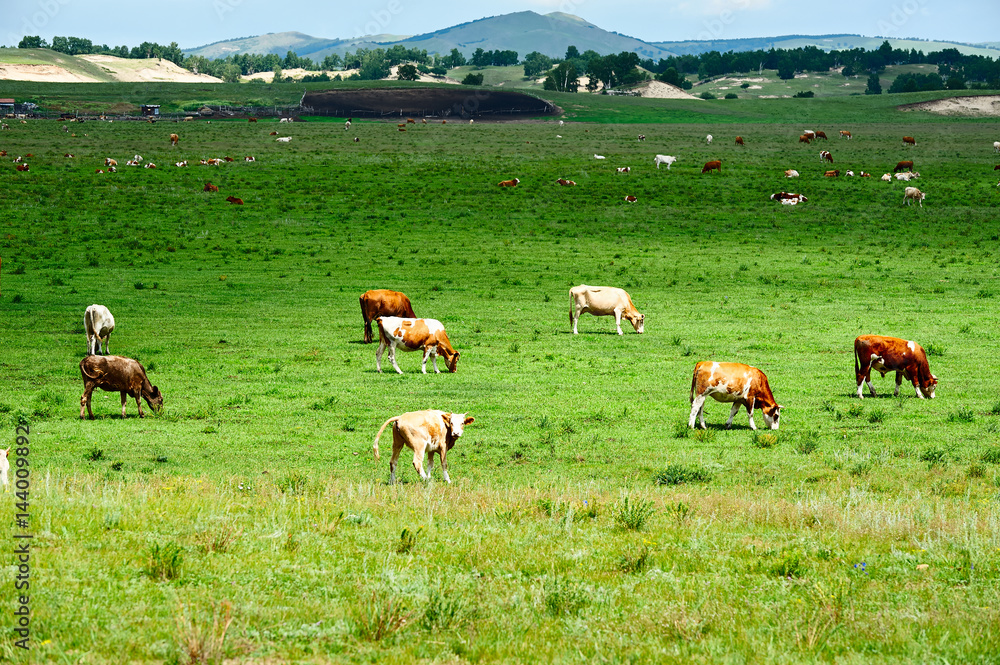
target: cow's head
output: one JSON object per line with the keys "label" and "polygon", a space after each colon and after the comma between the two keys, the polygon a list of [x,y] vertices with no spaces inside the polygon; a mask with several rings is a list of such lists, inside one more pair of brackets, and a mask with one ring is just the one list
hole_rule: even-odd
{"label": "cow's head", "polygon": [[152,391],[147,398],[147,401],[152,409],[158,412],[163,409],[162,408],[164,400],[162,395],[157,386],[153,386]]}
{"label": "cow's head", "polygon": [[444,357],[448,365],[448,368],[451,373],[457,372],[457,363],[461,353],[457,351],[453,351],[439,346],[439,351]]}
{"label": "cow's head", "polygon": [[933,399],[935,396],[935,389],[938,381],[936,376],[930,373],[930,380],[920,381],[920,389],[922,393],[926,398]]}
{"label": "cow's head", "polygon": [[778,404],[773,405],[762,407],[762,410],[765,423],[768,429],[777,430],[779,429],[780,410],[782,406]]}
{"label": "cow's head", "polygon": [[465,425],[471,424],[475,420],[474,417],[466,417],[466,414],[445,413],[444,417],[451,436],[455,439],[459,438],[463,434]]}
{"label": "cow's head", "polygon": [[638,313],[630,315],[626,313],[626,317],[630,322],[633,326],[636,332],[640,334],[644,333],[644,314]]}

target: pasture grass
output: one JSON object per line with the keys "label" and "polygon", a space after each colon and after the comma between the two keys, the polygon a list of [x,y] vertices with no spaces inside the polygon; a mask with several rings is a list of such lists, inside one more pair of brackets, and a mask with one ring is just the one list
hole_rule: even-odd
{"label": "pasture grass", "polygon": [[[16,422],[31,423],[34,662],[190,662],[203,653],[237,662],[894,662],[995,662],[1000,649],[1000,457],[996,444],[1000,380],[987,360],[1000,354],[996,292],[997,202],[989,126],[976,122],[875,122],[870,100],[829,105],[825,127],[851,129],[856,139],[817,147],[796,144],[803,123],[741,120],[725,130],[747,138],[745,150],[729,144],[716,124],[529,123],[419,126],[402,135],[389,123],[302,123],[280,128],[294,141],[276,145],[267,126],[225,123],[183,125],[179,147],[168,146],[175,125],[86,123],[71,138],[54,121],[17,124],[0,138],[9,155],[34,153],[29,173],[0,169],[1,339],[0,424],[12,444]],[[418,354],[399,354],[403,376],[374,372],[374,345],[363,345],[357,297],[371,287],[407,292],[418,315],[441,319],[461,356],[456,374],[421,374]],[[139,420],[132,400],[122,421],[118,394],[94,393],[95,421],[79,420],[84,309],[98,301],[117,317],[110,352],[138,358],[166,397],[164,411]],[[476,418],[448,456],[452,484],[420,482],[403,453],[396,487],[370,454],[374,432],[391,415],[428,407],[468,413]],[[743,410],[727,431],[728,404],[706,403],[707,431],[687,431],[691,368],[703,359],[747,362],[764,370],[783,409],[778,439],[752,436]],[[857,400],[851,341],[864,332],[896,335],[940,349],[929,361],[940,382],[935,400],[917,400],[909,383],[893,398],[893,376],[873,378],[879,397]],[[585,316],[570,334],[567,290],[576,283],[622,285],[646,317],[646,334],[615,335],[613,320]],[[817,151],[828,146],[838,166],[880,174],[905,157],[916,161],[925,207],[903,207],[900,184],[857,178],[824,179]],[[137,152],[159,167],[95,175],[107,155],[123,162]],[[0,656],[15,660],[12,614],[0,613]],[[178,169],[171,162],[227,155],[258,161]],[[776,190],[802,191],[810,201],[791,208],[767,200]],[[3,542],[13,542],[13,495],[5,495]],[[651,165],[656,152],[680,156],[670,171]],[[722,174],[700,175],[702,162],[723,160]],[[12,589],[15,567],[3,565],[0,586]],[[899,145],[902,134],[919,135],[915,150]],[[495,186],[511,176],[523,181],[512,191]]]}

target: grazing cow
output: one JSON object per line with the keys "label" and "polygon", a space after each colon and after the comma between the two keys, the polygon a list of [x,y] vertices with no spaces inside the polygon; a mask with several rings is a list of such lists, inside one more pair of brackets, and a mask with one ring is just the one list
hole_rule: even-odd
{"label": "grazing cow", "polygon": [[114,317],[106,307],[98,304],[94,304],[86,308],[84,319],[87,344],[87,355],[107,355],[109,350],[109,338],[115,327]]}
{"label": "grazing cow", "polygon": [[754,410],[757,406],[761,407],[766,427],[773,430],[779,429],[780,411],[782,407],[774,399],[765,374],[757,368],[741,363],[702,361],[697,364],[694,370],[690,395],[690,399],[692,406],[689,418],[689,428],[695,428],[696,420],[700,420],[701,429],[706,429],[704,417],[704,403],[707,396],[713,397],[716,401],[729,402],[733,404],[726,428],[731,428],[733,420],[741,406],[746,407],[751,430],[757,429],[753,416]]}
{"label": "grazing cow", "polygon": [[210,183],[211,182],[206,182],[203,189],[204,192],[219,192],[219,187]]}
{"label": "grazing cow", "polygon": [[912,200],[917,200],[920,207],[922,208],[922,202],[925,198],[925,193],[921,192],[918,188],[907,186],[904,191],[904,203],[908,205],[910,204]]}
{"label": "grazing cow", "polygon": [[711,144],[713,140],[713,136],[710,134],[709,133],[706,137],[706,141],[707,145],[711,145]]}
{"label": "grazing cow", "polygon": [[287,143],[291,141],[293,137],[281,137],[276,139],[277,142],[282,142]]}
{"label": "grazing cow", "polygon": [[735,145],[741,146],[745,146],[743,138],[741,136],[737,136],[735,140]]}
{"label": "grazing cow", "polygon": [[105,166],[117,166],[117,161],[114,159],[110,158],[106,158],[105,161]]}
{"label": "grazing cow", "polygon": [[293,122],[293,119],[289,117],[283,117],[279,119],[279,124],[284,123],[288,123]]}
{"label": "grazing cow", "polygon": [[447,121],[446,120],[442,120],[441,123],[442,125],[447,124]]}
{"label": "grazing cow", "polygon": [[406,124],[416,124],[416,123],[415,119],[409,118],[406,119]]}
{"label": "grazing cow", "polygon": [[268,135],[273,136],[277,136],[278,133],[275,131],[273,131]]}
{"label": "grazing cow", "polygon": [[395,352],[397,348],[407,351],[423,351],[422,373],[426,374],[427,359],[431,358],[435,372],[440,373],[436,361],[439,354],[443,356],[451,373],[456,371],[460,353],[454,350],[443,326],[437,319],[405,318],[390,316],[380,316],[375,319],[380,335],[380,342],[376,354],[376,370],[381,373],[381,356],[388,347],[388,358],[398,374],[403,374],[395,359]]}
{"label": "grazing cow", "polygon": [[819,130],[815,132],[815,136],[817,139],[821,138],[825,140],[829,140],[825,132]]}
{"label": "grazing cow", "polygon": [[235,161],[234,158],[233,158],[229,156],[226,156],[223,158],[225,162],[231,162]]}
{"label": "grazing cow", "polygon": [[895,179],[903,181],[909,181],[913,179],[919,178],[920,174],[917,172],[908,171],[895,174]]}
{"label": "grazing cow", "polygon": [[851,132],[846,130],[840,130],[840,137],[843,138],[851,139],[852,137]]}
{"label": "grazing cow", "polygon": [[67,153],[63,155],[66,158],[74,158],[74,155],[70,153]]}
{"label": "grazing cow", "polygon": [[151,162],[147,162],[144,166],[144,168],[149,169],[153,169],[157,168],[155,163]]}
{"label": "grazing cow", "polygon": [[829,170],[824,172],[824,177],[839,177],[841,171],[837,170]]}
{"label": "grazing cow", "polygon": [[594,154],[594,158],[599,160],[603,160],[607,158],[606,157],[598,154]]}
{"label": "grazing cow", "polygon": [[180,162],[176,162],[175,165],[177,167],[185,167],[189,166],[187,160],[185,160]]}
{"label": "grazing cow", "polygon": [[563,120],[559,120],[558,123],[560,127],[564,125],[564,121]]}
{"label": "grazing cow", "polygon": [[173,133],[171,134],[170,135],[170,141],[172,146],[176,146],[178,144],[179,140],[179,135],[174,133]]}
{"label": "grazing cow", "polygon": [[255,157],[249,155],[244,157],[245,161],[246,162],[256,162]]}
{"label": "grazing cow", "polygon": [[17,171],[22,172],[26,172],[30,170],[28,165],[29,164],[26,163],[22,164],[16,164],[15,167]]}
{"label": "grazing cow", "polygon": [[996,153],[1000,153],[1000,141],[995,141],[993,144],[994,152]]}
{"label": "grazing cow", "polygon": [[769,200],[774,200],[786,205],[795,205],[801,202],[808,201],[808,198],[801,194],[785,192],[782,191],[771,195]]}
{"label": "grazing cow", "polygon": [[804,135],[800,135],[799,140],[800,143],[804,143],[809,144],[810,140],[808,136]]}
{"label": "grazing cow", "polygon": [[909,136],[904,136],[902,140],[903,144],[906,145],[911,145],[915,146],[915,140],[913,137]]}
{"label": "grazing cow", "polygon": [[373,342],[371,322],[381,316],[390,316],[414,319],[417,318],[413,310],[409,299],[405,294],[396,291],[380,289],[366,291],[359,299],[364,322],[363,335],[363,340],[365,344]]}
{"label": "grazing cow", "polygon": [[8,491],[9,477],[8,478],[9,466],[9,453],[10,447],[4,450],[0,450],[0,482],[3,485],[5,492]]}
{"label": "grazing cow", "polygon": [[355,137],[352,142],[359,143],[360,141],[359,137]]}
{"label": "grazing cow", "polygon": [[627,195],[623,198],[626,202],[633,203],[637,201],[637,197],[633,195]]}
{"label": "grazing cow", "polygon": [[666,164],[669,170],[672,164],[677,161],[677,157],[673,156],[661,155],[656,155],[654,158],[654,163],[657,169],[659,168],[660,164]]}
{"label": "grazing cow", "polygon": [[400,123],[396,125],[398,126],[396,127],[401,128],[405,128],[405,124],[407,123]]}
{"label": "grazing cow", "polygon": [[248,123],[257,123],[258,121],[259,120],[255,117],[248,117]]}
{"label": "grazing cow", "polygon": [[627,167],[619,167],[615,170],[619,173],[630,173],[630,167],[626,166]]}
{"label": "grazing cow", "polygon": [[827,161],[832,164],[833,162],[832,156],[830,152],[823,150],[825,151],[820,151],[820,155],[821,161]]}
{"label": "grazing cow", "polygon": [[244,204],[243,199],[232,196],[230,196],[225,199],[230,203],[236,205],[242,205]]}
{"label": "grazing cow", "polygon": [[24,158],[33,158],[35,154],[31,153],[26,153],[24,156]]}
{"label": "grazing cow", "polygon": [[85,409],[90,419],[94,419],[91,407],[91,398],[93,390],[98,387],[107,392],[121,392],[122,418],[126,418],[126,403],[129,396],[135,398],[138,408],[140,418],[144,417],[140,399],[144,399],[151,408],[156,411],[161,410],[163,403],[163,396],[157,387],[152,385],[148,379],[144,367],[137,361],[130,358],[115,356],[91,356],[81,359],[80,368],[84,384],[84,392],[81,398],[80,418],[83,420]]}
{"label": "grazing cow", "polygon": [[638,141],[645,141],[646,138],[644,134],[639,134],[638,137]]}
{"label": "grazing cow", "polygon": [[[435,452],[440,458],[443,477],[446,482],[450,483],[446,462],[447,453],[455,444],[464,431],[464,426],[472,423],[475,419],[464,414],[455,414],[438,410],[414,411],[387,419],[378,432],[373,443],[373,449],[376,460],[380,459],[378,443],[385,428],[391,423],[393,424],[393,451],[390,461],[390,484],[395,484],[398,457],[404,446],[409,448],[414,452],[413,466],[423,480],[430,480]],[[423,467],[425,453],[428,459],[426,473]]]}
{"label": "grazing cow", "polygon": [[0,150],[0,157],[4,157],[8,154],[6,150]]}
{"label": "grazing cow", "polygon": [[703,174],[715,170],[721,173],[721,161],[719,160],[712,161],[706,162],[703,168],[702,172]]}
{"label": "grazing cow", "polygon": [[514,178],[510,180],[501,181],[497,186],[504,187],[515,187],[519,184],[520,180],[518,178]]}
{"label": "grazing cow", "polygon": [[914,164],[912,160],[907,160],[903,161],[899,161],[893,171],[894,174],[900,171],[912,171]]}
{"label": "grazing cow", "polygon": [[799,173],[798,171],[793,169],[789,169],[784,172],[784,176],[787,178],[799,177]]}
{"label": "grazing cow", "polygon": [[600,287],[581,285],[570,288],[570,319],[573,329],[573,334],[578,334],[578,321],[582,313],[590,313],[595,316],[615,315],[617,335],[623,335],[620,323],[622,318],[628,320],[639,334],[644,333],[644,315],[639,312],[633,304],[630,296],[625,290],[614,287]]}
{"label": "grazing cow", "polygon": [[804,130],[803,136],[807,137],[810,140],[815,140],[816,138],[816,132],[811,130]]}
{"label": "grazing cow", "polygon": [[881,178],[882,181],[891,182],[892,178],[891,174],[885,173]]}
{"label": "grazing cow", "polygon": [[559,178],[558,180],[557,178],[557,183],[563,186],[574,186],[576,185],[575,181]]}
{"label": "grazing cow", "polygon": [[896,371],[896,385],[894,396],[898,396],[903,377],[911,381],[918,398],[934,398],[937,379],[930,371],[926,354],[923,348],[915,342],[892,337],[877,335],[863,335],[856,338],[854,345],[855,366],[858,398],[863,399],[862,390],[863,384],[867,383],[871,396],[877,396],[870,378],[872,368],[884,377],[886,372]]}
{"label": "grazing cow", "polygon": [[997,165],[996,164],[993,170],[995,171],[1000,170],[1000,164]]}

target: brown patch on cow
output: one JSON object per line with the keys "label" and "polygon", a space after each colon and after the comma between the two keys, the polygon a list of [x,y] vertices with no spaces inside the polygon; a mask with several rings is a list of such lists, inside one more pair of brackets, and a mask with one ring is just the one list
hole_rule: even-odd
{"label": "brown patch on cow", "polygon": [[705,163],[702,172],[703,174],[715,170],[721,173],[721,160],[713,160]]}

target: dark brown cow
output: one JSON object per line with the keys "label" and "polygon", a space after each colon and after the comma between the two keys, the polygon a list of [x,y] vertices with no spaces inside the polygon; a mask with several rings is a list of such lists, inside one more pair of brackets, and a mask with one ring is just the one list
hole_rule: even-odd
{"label": "dark brown cow", "polygon": [[23,164],[16,164],[15,167],[17,171],[21,172],[25,172],[29,171],[29,165],[25,163]]}
{"label": "dark brown cow", "polygon": [[735,140],[735,145],[741,146],[745,146],[744,140],[741,136],[737,136]]}
{"label": "dark brown cow", "polygon": [[244,203],[242,199],[237,197],[231,196],[230,196],[225,199],[230,203],[236,205],[243,205]]}
{"label": "dark brown cow", "polygon": [[748,412],[750,428],[756,430],[753,414],[754,409],[759,406],[763,412],[766,427],[775,430],[779,429],[780,410],[782,406],[777,403],[773,396],[765,374],[757,368],[741,363],[702,361],[697,364],[694,370],[690,395],[692,407],[689,419],[689,427],[694,428],[696,420],[700,419],[701,428],[706,429],[703,410],[706,397],[710,396],[721,402],[729,402],[733,404],[729,419],[726,424],[727,429],[731,427],[733,419],[742,405]]}
{"label": "dark brown cow", "polygon": [[147,404],[156,411],[161,410],[163,403],[163,397],[158,388],[150,383],[146,375],[144,367],[136,360],[124,357],[91,355],[84,358],[79,365],[84,383],[84,392],[81,398],[80,418],[83,420],[85,409],[90,419],[94,419],[91,407],[91,398],[93,390],[98,387],[107,392],[121,392],[122,418],[126,418],[126,403],[129,396],[135,398],[138,407],[139,417],[144,417],[141,405],[140,397],[146,400]]}
{"label": "dark brown cow", "polygon": [[821,138],[825,140],[829,140],[825,132],[819,130],[815,132],[815,137],[818,138],[816,139]]}
{"label": "dark brown cow", "polygon": [[913,137],[909,136],[904,136],[902,140],[904,145],[908,145],[907,144],[915,146],[915,140]]}
{"label": "dark brown cow", "polygon": [[206,182],[203,191],[206,192],[219,192],[219,187],[210,183],[211,182]]}
{"label": "dark brown cow", "polygon": [[713,160],[705,163],[702,172],[703,174],[715,170],[721,173],[721,160]]}
{"label": "dark brown cow", "polygon": [[912,160],[907,160],[905,161],[899,161],[896,166],[893,170],[893,173],[904,171],[912,171],[914,164]]}
{"label": "dark brown cow", "polygon": [[896,371],[896,388],[893,396],[898,396],[901,384],[904,376],[911,381],[919,398],[934,398],[937,377],[930,373],[926,352],[918,343],[897,338],[877,335],[864,335],[856,338],[854,345],[855,365],[858,398],[863,398],[862,391],[863,383],[867,383],[871,396],[876,396],[870,377],[871,370],[875,369],[884,377],[886,372]]}
{"label": "dark brown cow", "polygon": [[248,123],[257,123],[258,121],[259,120],[255,117],[248,117]]}
{"label": "dark brown cow", "polygon": [[390,290],[380,289],[366,291],[359,299],[364,322],[364,343],[369,343],[373,341],[371,322],[381,316],[394,316],[404,318],[417,318],[412,308],[409,298],[403,293]]}
{"label": "dark brown cow", "polygon": [[840,173],[839,169],[837,170],[829,170],[824,172],[824,177],[839,177]]}

